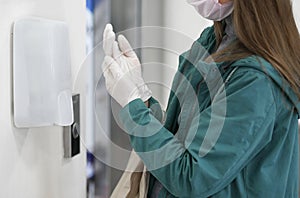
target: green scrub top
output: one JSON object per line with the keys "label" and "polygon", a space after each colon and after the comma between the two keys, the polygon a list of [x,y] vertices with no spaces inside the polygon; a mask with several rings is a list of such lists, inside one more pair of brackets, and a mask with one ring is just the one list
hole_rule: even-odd
{"label": "green scrub top", "polygon": [[239,198],[244,197],[298,197],[298,120],[300,107],[298,98],[289,85],[267,61],[260,57],[252,56],[233,62],[225,62],[216,64],[204,62],[205,58],[213,51],[216,41],[213,26],[205,30],[189,51],[180,56],[180,63],[172,85],[165,120],[162,125],[162,115],[160,106],[154,98],[149,99],[150,108],[146,107],[142,100],[136,99],[123,108],[120,112],[120,118],[123,126],[129,134],[131,144],[142,160],[151,174],[149,189],[150,196],[156,179],[163,185],[157,197],[211,197],[220,198],[235,197]]}

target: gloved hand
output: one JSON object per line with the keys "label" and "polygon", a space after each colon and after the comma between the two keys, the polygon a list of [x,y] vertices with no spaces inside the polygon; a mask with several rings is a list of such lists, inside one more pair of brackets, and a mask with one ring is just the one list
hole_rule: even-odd
{"label": "gloved hand", "polygon": [[119,46],[115,41],[113,48],[113,56],[122,68],[124,68],[124,71],[129,71],[131,78],[131,79],[136,85],[142,94],[142,98],[141,98],[144,102],[148,100],[151,97],[152,93],[151,91],[146,84],[143,78],[141,64],[136,54],[133,50],[127,39],[123,35],[119,35],[121,36],[118,36],[118,42]]}
{"label": "gloved hand", "polygon": [[131,81],[137,86],[139,90],[141,95],[141,99],[145,102],[146,101],[151,97],[152,93],[144,81],[142,74],[141,64],[136,54],[127,40],[122,34],[118,38],[118,42],[115,41],[116,36],[111,25],[109,23],[104,30],[104,36],[103,34],[104,39],[103,46],[105,54],[109,56],[112,56],[119,65],[121,69],[124,73],[129,73]]}
{"label": "gloved hand", "polygon": [[113,32],[113,28],[111,24],[107,24],[103,33],[103,47],[105,55],[110,56],[112,57],[113,55],[113,45],[115,41],[116,37],[115,33]]}
{"label": "gloved hand", "polygon": [[127,105],[130,102],[138,98],[141,98],[141,95],[137,86],[132,82],[130,78],[131,78],[128,72],[126,73],[121,69],[119,65],[113,58],[109,56],[105,56],[102,67],[104,76],[105,77],[106,87],[110,95],[123,107]]}

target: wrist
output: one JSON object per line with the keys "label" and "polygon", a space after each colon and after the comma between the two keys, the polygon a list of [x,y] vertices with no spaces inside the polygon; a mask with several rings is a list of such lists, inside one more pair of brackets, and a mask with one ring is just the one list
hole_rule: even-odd
{"label": "wrist", "polygon": [[149,107],[149,101],[148,100],[143,103],[145,104],[148,109]]}

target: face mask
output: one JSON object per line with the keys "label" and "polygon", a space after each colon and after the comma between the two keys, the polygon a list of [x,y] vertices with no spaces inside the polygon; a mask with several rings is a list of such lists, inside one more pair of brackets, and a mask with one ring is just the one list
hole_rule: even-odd
{"label": "face mask", "polygon": [[200,15],[207,19],[215,21],[220,21],[228,16],[232,13],[233,9],[233,2],[224,3],[224,4],[219,3],[219,0],[187,0],[188,3],[192,5],[193,5]]}

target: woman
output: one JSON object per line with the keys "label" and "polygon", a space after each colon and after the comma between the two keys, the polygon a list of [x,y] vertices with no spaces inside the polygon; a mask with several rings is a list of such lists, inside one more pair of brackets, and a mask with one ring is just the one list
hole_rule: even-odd
{"label": "woman", "polygon": [[293,16],[290,0],[210,0],[191,0],[189,1],[203,17],[214,20],[214,26],[207,28],[193,45],[189,51],[180,56],[180,63],[173,82],[164,125],[160,123],[161,115],[157,102],[151,97],[151,92],[142,80],[140,64],[136,56],[123,36],[119,36],[118,42],[114,42],[114,34],[110,25],[105,31],[105,39],[113,35],[113,39],[103,44],[106,55],[103,67],[107,88],[112,97],[123,107],[120,113],[121,120],[130,136],[131,145],[141,158],[151,174],[148,197],[289,197],[298,197],[298,130],[297,121],[300,110],[299,96],[300,76],[300,45],[299,34]]}

